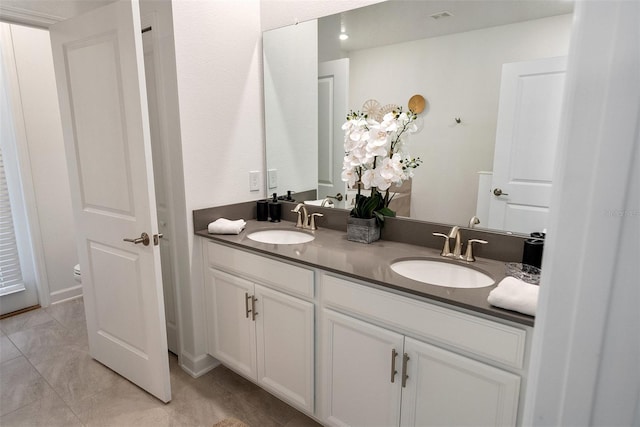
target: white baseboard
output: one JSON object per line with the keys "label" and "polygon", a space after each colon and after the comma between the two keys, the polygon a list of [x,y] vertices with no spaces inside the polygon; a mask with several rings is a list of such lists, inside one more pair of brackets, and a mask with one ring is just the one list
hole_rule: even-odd
{"label": "white baseboard", "polygon": [[82,285],[77,285],[53,292],[50,295],[49,301],[51,305],[63,302],[65,301],[82,297],[83,294]]}
{"label": "white baseboard", "polygon": [[179,358],[179,363],[182,369],[194,378],[197,378],[205,374],[216,367],[220,365],[220,362],[211,356],[206,354],[196,357],[184,351]]}

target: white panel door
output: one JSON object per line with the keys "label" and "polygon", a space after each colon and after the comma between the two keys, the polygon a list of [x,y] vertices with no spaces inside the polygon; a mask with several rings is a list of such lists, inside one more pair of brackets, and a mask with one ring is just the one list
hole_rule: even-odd
{"label": "white panel door", "polygon": [[346,120],[348,102],[349,58],[319,63],[318,81],[318,199],[322,199],[328,196],[335,196],[339,193],[346,195],[346,185],[341,179],[342,166],[345,152],[342,125]]}
{"label": "white panel door", "polygon": [[251,312],[254,283],[209,267],[205,285],[206,313],[209,353],[229,367],[247,377],[255,380],[257,372],[256,367],[256,346],[254,317]]}
{"label": "white panel door", "polygon": [[256,327],[258,384],[306,412],[314,413],[314,304],[256,284],[255,288],[256,306]]}
{"label": "white panel door", "polygon": [[402,403],[401,426],[411,427],[424,426],[508,426],[516,424],[520,381],[520,377],[493,367],[410,338],[406,338],[404,349],[408,356],[406,386],[402,392]]}
{"label": "white panel door", "polygon": [[398,426],[400,419],[401,380],[399,373],[402,361],[403,336],[376,326],[324,309],[322,327],[323,341],[323,399],[324,405],[322,417],[325,424],[333,426],[360,426],[364,427],[385,426]]}
{"label": "white panel door", "polygon": [[[78,17],[53,25],[50,29],[75,220],[91,356],[165,402],[171,400],[159,247],[154,242],[157,229],[154,188],[138,2],[134,1],[117,2]],[[143,232],[150,236],[150,244],[126,242],[122,240],[140,238]]]}
{"label": "white panel door", "polygon": [[501,229],[525,233],[544,230],[547,223],[556,150],[561,114],[566,66],[566,57],[557,57],[538,60],[506,64],[503,65],[495,148],[493,178],[490,196],[489,228]]}

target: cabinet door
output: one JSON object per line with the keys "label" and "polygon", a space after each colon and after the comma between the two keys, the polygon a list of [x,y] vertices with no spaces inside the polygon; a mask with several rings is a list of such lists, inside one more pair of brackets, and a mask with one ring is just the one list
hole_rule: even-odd
{"label": "cabinet door", "polygon": [[255,379],[256,375],[256,360],[255,327],[251,315],[247,313],[247,307],[251,308],[251,301],[245,298],[253,296],[254,285],[250,282],[209,267],[206,280],[205,293],[207,314],[208,352],[229,367],[246,376]]}
{"label": "cabinet door", "polygon": [[397,426],[399,422],[401,390],[399,374],[392,376],[392,350],[396,352],[395,362],[396,369],[399,373],[402,359],[403,336],[387,330],[325,309],[323,313],[322,327],[323,331],[323,419],[328,425],[339,426]]}
{"label": "cabinet door", "polygon": [[256,306],[256,323],[258,382],[261,386],[303,410],[313,414],[314,366],[314,308],[313,304],[255,284]]}
{"label": "cabinet door", "polygon": [[402,393],[402,403],[401,426],[506,426],[515,425],[516,421],[520,381],[518,376],[453,353],[406,337],[405,342],[405,351],[409,357],[407,368],[408,379]]}

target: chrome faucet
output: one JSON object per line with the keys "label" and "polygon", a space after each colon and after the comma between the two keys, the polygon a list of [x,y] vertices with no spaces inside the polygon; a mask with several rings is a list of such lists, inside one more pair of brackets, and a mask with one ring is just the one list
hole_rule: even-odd
{"label": "chrome faucet", "polygon": [[[487,241],[479,239],[470,239],[467,243],[467,249],[464,255],[462,255],[461,230],[459,226],[453,226],[448,234],[438,233],[433,233],[434,236],[443,237],[444,241],[443,249],[440,255],[444,257],[447,257],[459,260],[463,260],[469,262],[474,262],[475,258],[473,254],[473,243],[487,244]],[[450,249],[450,239],[455,239],[453,253]]]}
{"label": "chrome faucet", "polygon": [[474,228],[475,225],[480,224],[480,220],[477,216],[473,216],[469,221],[469,228]]}
{"label": "chrome faucet", "polygon": [[453,252],[450,256],[456,259],[462,259],[462,251],[461,234],[459,226],[453,226],[449,233],[449,239],[455,238],[455,243]]}
{"label": "chrome faucet", "polygon": [[330,206],[334,204],[334,202],[330,199],[332,198],[327,197],[324,199],[323,200],[321,204],[321,207],[326,207],[328,205]]}
{"label": "chrome faucet", "polygon": [[294,209],[291,211],[298,214],[296,226],[298,228],[306,228],[307,224],[308,212],[305,205],[302,203],[298,203]]}
{"label": "chrome faucet", "polygon": [[299,203],[291,212],[294,212],[298,214],[296,225],[297,228],[308,229],[313,230],[317,230],[316,221],[315,222],[316,217],[322,217],[324,214],[318,213],[308,214],[306,207],[303,203]]}

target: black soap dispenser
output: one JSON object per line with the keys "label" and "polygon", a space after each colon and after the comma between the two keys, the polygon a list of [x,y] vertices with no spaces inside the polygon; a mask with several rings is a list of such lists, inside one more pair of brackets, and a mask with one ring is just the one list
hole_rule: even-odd
{"label": "black soap dispenser", "polygon": [[540,268],[541,266],[542,257],[545,239],[545,232],[535,232],[530,234],[530,238],[525,240],[524,243],[522,262],[523,265],[529,265],[535,267]]}
{"label": "black soap dispenser", "polygon": [[270,221],[273,222],[280,222],[281,220],[282,205],[278,202],[277,193],[273,193],[271,202],[269,202],[269,211]]}

